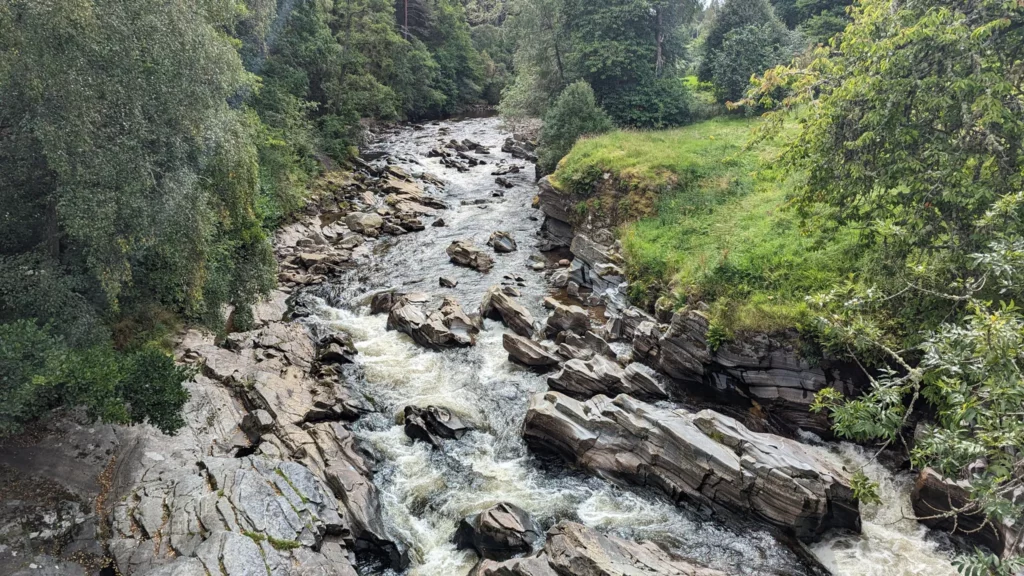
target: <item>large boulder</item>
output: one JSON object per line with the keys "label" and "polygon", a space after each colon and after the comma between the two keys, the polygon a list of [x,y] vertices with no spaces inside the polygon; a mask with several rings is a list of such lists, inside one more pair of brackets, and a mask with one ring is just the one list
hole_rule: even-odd
{"label": "large boulder", "polygon": [[386,326],[386,330],[396,330],[410,335],[416,343],[427,348],[438,350],[471,346],[475,344],[475,336],[479,331],[475,323],[454,299],[446,297],[439,309],[429,313],[425,312],[422,305],[402,295],[395,303],[390,310]]}
{"label": "large boulder", "polygon": [[520,336],[529,337],[534,333],[534,319],[531,313],[514,299],[499,286],[492,286],[485,294],[481,303],[480,314],[484,317],[502,321]]}
{"label": "large boulder", "polygon": [[436,448],[440,447],[443,439],[459,439],[472,428],[464,423],[448,409],[443,407],[431,406],[424,408],[413,406],[406,406],[404,410],[404,432],[411,438],[429,443]]}
{"label": "large boulder", "polygon": [[623,380],[624,371],[618,364],[602,356],[596,355],[586,361],[579,359],[572,359],[566,362],[558,373],[548,378],[548,387],[573,397],[585,399],[598,394],[613,396],[624,392]]}
{"label": "large boulder", "polygon": [[454,242],[446,249],[446,253],[452,262],[458,265],[466,267],[473,268],[482,272],[487,272],[493,267],[494,261],[492,257],[479,248],[468,241],[459,240]]}
{"label": "large boulder", "polygon": [[543,539],[543,530],[524,510],[510,503],[500,503],[490,508],[461,521],[454,536],[457,549],[474,549],[483,559],[498,560],[506,560],[514,556],[531,552],[534,546]]}
{"label": "large boulder", "polygon": [[553,355],[540,345],[532,340],[516,335],[507,333],[503,335],[503,347],[509,354],[509,359],[531,367],[540,368],[555,366],[559,363],[559,359]]}
{"label": "large boulder", "polygon": [[659,408],[624,395],[611,399],[600,394],[583,403],[554,391],[532,397],[524,425],[524,438],[533,449],[554,452],[579,467],[611,480],[656,488],[677,502],[683,498],[755,516],[806,541],[814,541],[832,527],[860,531],[859,507],[845,473],[816,456],[799,443],[778,436],[752,432],[732,418],[707,410],[697,413]]}
{"label": "large boulder", "polygon": [[919,474],[911,494],[911,499],[914,512],[923,524],[932,528],[956,535],[975,544],[983,546],[998,555],[1003,555],[1007,546],[1007,526],[989,521],[984,511],[978,510],[967,512],[955,513],[954,510],[970,510],[970,487],[966,482],[947,479],[931,468],[925,468]]}
{"label": "large boulder", "polygon": [[563,331],[568,331],[579,335],[583,335],[589,330],[590,324],[590,320],[587,313],[583,308],[573,305],[567,306],[557,302],[552,302],[554,307],[552,313],[546,321],[546,331],[549,336],[553,336]]}
{"label": "large boulder", "polygon": [[547,532],[547,540],[542,552],[536,556],[499,562],[487,560],[480,562],[470,576],[728,576],[723,572],[705,567],[667,552],[650,541],[635,542],[612,536],[606,536],[575,522],[561,521]]}

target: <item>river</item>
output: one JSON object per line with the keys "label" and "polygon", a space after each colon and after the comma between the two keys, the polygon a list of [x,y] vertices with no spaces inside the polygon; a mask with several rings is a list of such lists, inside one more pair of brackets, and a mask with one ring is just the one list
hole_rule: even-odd
{"label": "river", "polygon": [[[380,462],[375,477],[389,534],[409,544],[412,563],[408,573],[417,576],[460,576],[468,573],[477,559],[473,553],[456,550],[451,541],[458,520],[504,500],[524,508],[546,527],[561,519],[573,519],[600,530],[635,539],[650,539],[683,556],[736,575],[810,575],[817,571],[758,524],[723,523],[698,511],[674,506],[656,494],[616,487],[602,480],[581,475],[529,453],[520,435],[529,395],[547,388],[544,377],[510,363],[502,346],[503,325],[488,320],[475,348],[437,352],[426,351],[403,334],[385,330],[386,316],[369,314],[368,297],[381,289],[398,288],[454,296],[469,312],[477,306],[487,288],[510,276],[523,295],[519,300],[539,319],[547,316],[540,303],[551,290],[540,273],[529,269],[530,257],[539,257],[537,232],[542,215],[530,205],[536,193],[532,166],[499,151],[506,135],[498,118],[478,118],[396,130],[380,137],[369,152],[387,155],[410,173],[430,172],[448,183],[443,190],[432,191],[451,206],[441,214],[446,224],[417,233],[380,239],[369,247],[360,266],[305,297],[314,314],[304,320],[320,330],[339,330],[351,335],[360,354],[351,380],[378,411],[355,424],[355,432],[376,452]],[[863,535],[832,535],[809,549],[836,576],[955,576],[946,547],[914,521],[902,519],[902,510],[909,511],[909,480],[872,463],[866,471],[881,484],[884,505],[863,507]],[[410,440],[396,422],[405,405],[446,406],[476,428],[462,439],[447,441],[440,451]],[[444,251],[452,241],[468,239],[481,246],[495,230],[511,231],[520,248],[514,253],[497,255],[495,268],[486,274],[452,265]],[[468,138],[493,148],[486,164],[461,173],[444,167],[426,153],[442,140]],[[524,166],[521,173],[507,176],[515,185],[498,197],[492,171],[498,159]],[[856,447],[845,445],[819,446],[831,458],[856,467],[868,461]],[[459,281],[455,289],[439,288],[439,275]],[[366,567],[364,574],[383,574],[387,571]]]}

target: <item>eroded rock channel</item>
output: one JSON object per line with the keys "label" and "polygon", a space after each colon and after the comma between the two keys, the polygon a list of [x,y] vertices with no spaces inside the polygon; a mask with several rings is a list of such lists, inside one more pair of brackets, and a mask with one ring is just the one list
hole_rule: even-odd
{"label": "eroded rock channel", "polygon": [[[703,341],[700,311],[652,316],[628,306],[623,298],[621,260],[607,231],[572,229],[570,200],[535,182],[530,143],[504,133],[498,119],[485,118],[406,128],[383,134],[352,175],[330,177],[315,211],[276,234],[280,289],[256,310],[256,328],[215,342],[213,337],[190,331],[179,344],[180,360],[196,365],[185,429],[172,438],[147,428],[111,429],[109,482],[95,508],[103,550],[124,575],[411,574],[426,576],[729,575],[901,574],[900,565],[926,566],[931,576],[952,574],[942,553],[916,524],[878,529],[879,509],[859,506],[851,494],[848,471],[862,462],[855,448],[802,443],[769,433],[817,428],[801,407],[824,384],[848,385],[834,366],[807,367],[785,344],[768,339],[710,353]],[[788,430],[719,397],[689,394],[694,385],[756,397]],[[910,492],[905,482],[885,475],[883,489],[897,495]],[[909,544],[919,553],[900,556]]]}

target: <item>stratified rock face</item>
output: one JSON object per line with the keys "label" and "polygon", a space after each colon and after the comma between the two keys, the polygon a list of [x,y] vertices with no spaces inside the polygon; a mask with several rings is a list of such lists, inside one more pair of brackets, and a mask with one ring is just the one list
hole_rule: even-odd
{"label": "stratified rock face", "polygon": [[[293,323],[272,323],[259,330],[229,335],[227,349],[213,345],[212,338],[190,333],[180,347],[180,357],[200,365],[203,372],[185,385],[191,396],[183,412],[187,425],[176,436],[166,436],[150,428],[127,429],[107,501],[111,528],[109,549],[121,574],[223,574],[236,575],[337,574],[354,576],[353,552],[366,550],[389,557],[397,568],[404,562],[397,546],[388,541],[380,516],[378,496],[371,479],[372,465],[347,427],[337,419],[354,414],[357,402],[331,378],[314,379],[313,371],[331,372],[330,365],[318,366],[317,351],[304,327]],[[345,338],[329,338],[329,345],[319,352],[334,362],[332,344],[341,346]]]}
{"label": "stratified rock face", "polygon": [[625,392],[623,384],[624,371],[618,364],[602,356],[593,356],[590,360],[572,359],[564,364],[561,371],[548,379],[548,387],[573,397],[585,399],[598,394],[603,394],[612,396]]}
{"label": "stratified rock face", "polygon": [[403,295],[391,307],[386,326],[387,330],[395,330],[408,334],[419,345],[435,350],[473,346],[475,342],[475,336],[480,330],[454,299],[446,297],[439,309],[428,314],[424,311],[423,306],[415,299]]}
{"label": "stratified rock face", "polygon": [[549,177],[544,177],[538,182],[539,192],[538,197],[540,210],[546,215],[541,230],[547,237],[552,247],[566,247],[570,246],[574,233],[572,223],[573,217],[572,213],[576,200],[559,192],[551,185]]}
{"label": "stratified rock face", "polygon": [[572,305],[567,306],[557,302],[552,301],[553,307],[553,311],[546,322],[546,331],[549,336],[553,336],[563,331],[566,331],[581,335],[585,334],[590,326],[590,320],[586,310],[578,306]]}
{"label": "stratified rock face", "polygon": [[530,337],[534,331],[534,319],[531,313],[511,296],[503,290],[502,286],[492,286],[485,294],[481,303],[480,313],[483,317],[500,320],[521,336]]}
{"label": "stratified rock face", "polygon": [[510,503],[500,503],[495,506],[461,521],[454,537],[457,549],[475,549],[481,558],[493,560],[505,560],[517,555],[531,552],[533,548],[543,537],[543,532],[540,527],[524,510]]}
{"label": "stratified rock face", "polygon": [[680,410],[664,410],[622,394],[613,400],[600,395],[582,403],[555,391],[533,396],[524,425],[524,438],[533,449],[555,452],[576,465],[613,480],[658,488],[675,501],[685,497],[754,515],[807,541],[813,541],[830,528],[860,529],[859,508],[845,475],[817,458],[796,442],[769,434],[754,433],[733,419],[707,409],[695,414]]}
{"label": "stratified rock face", "polygon": [[936,471],[929,467],[920,472],[911,495],[911,499],[914,512],[926,526],[962,537],[971,542],[985,547],[998,555],[1003,555],[1007,544],[1009,530],[1004,526],[986,521],[986,515],[982,512],[944,516],[954,510],[965,508],[970,502],[969,487],[966,482],[958,482],[944,478]]}
{"label": "stratified rock face", "polygon": [[503,335],[503,347],[509,354],[510,359],[525,365],[538,368],[555,366],[559,363],[559,359],[550,353],[538,343],[526,338],[512,334],[507,333]]}
{"label": "stratified rock face", "polygon": [[652,325],[641,323],[634,333],[634,353],[672,378],[684,381],[708,384],[720,391],[744,396],[764,407],[779,423],[792,430],[800,428],[827,434],[830,428],[825,414],[811,414],[810,408],[816,393],[826,387],[835,387],[845,394],[852,394],[855,386],[827,361],[812,365],[802,356],[794,343],[799,335],[794,333],[784,337],[755,335],[724,343],[712,352],[706,340],[708,320],[701,312],[692,310],[675,313],[666,332],[659,337],[660,331]]}
{"label": "stratified rock face", "polygon": [[429,443],[435,448],[440,447],[443,439],[459,439],[467,432],[472,429],[445,407],[430,406],[423,408],[412,406],[406,406],[404,410],[405,423],[404,428],[405,434],[411,438]]}
{"label": "stratified rock face", "polygon": [[547,540],[542,552],[536,556],[500,562],[485,560],[477,565],[471,575],[476,576],[728,576],[722,572],[701,566],[670,554],[649,541],[635,542],[611,536],[604,536],[576,522],[561,521],[547,532]]}
{"label": "stratified rock face", "polygon": [[460,240],[452,243],[446,250],[446,252],[452,262],[458,265],[466,267],[473,268],[482,272],[487,272],[493,267],[494,261],[491,256],[470,242]]}

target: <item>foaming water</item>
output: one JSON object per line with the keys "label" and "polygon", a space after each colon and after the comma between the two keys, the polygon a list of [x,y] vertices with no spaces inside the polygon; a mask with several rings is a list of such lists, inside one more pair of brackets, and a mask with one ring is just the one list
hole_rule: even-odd
{"label": "foaming water", "polygon": [[882,504],[861,505],[862,535],[837,535],[813,546],[812,550],[822,563],[836,575],[851,576],[957,576],[957,570],[951,565],[948,548],[938,541],[935,534],[913,519],[913,512],[910,497],[912,478],[905,474],[895,475],[869,457],[861,447],[846,443],[823,450],[831,460],[851,470],[861,469],[872,480],[878,483]]}
{"label": "foaming water", "polygon": [[[502,282],[505,275],[519,276],[520,301],[538,320],[547,316],[540,303],[549,290],[540,274],[528,270],[529,258],[536,255],[539,213],[528,206],[536,191],[528,164],[521,174],[508,176],[516,185],[497,198],[491,169],[497,161],[524,164],[497,151],[505,137],[496,118],[431,125],[420,131],[403,130],[383,140],[378,148],[393,155],[409,173],[432,172],[449,182],[444,190],[432,190],[452,207],[441,214],[447,225],[396,238],[381,239],[353,272],[307,297],[311,325],[350,334],[358,350],[359,377],[350,382],[378,411],[357,421],[354,432],[380,456],[374,481],[380,490],[385,526],[392,537],[409,545],[412,564],[408,573],[417,576],[464,576],[477,561],[473,553],[456,550],[451,542],[458,520],[502,501],[523,507],[546,528],[563,519],[577,520],[596,529],[634,539],[650,539],[683,556],[734,575],[789,576],[820,574],[758,524],[728,525],[646,491],[625,489],[538,459],[526,448],[520,433],[530,395],[547,389],[545,377],[509,362],[502,346],[503,325],[488,321],[473,348],[435,352],[418,347],[404,334],[385,331],[386,315],[369,316],[365,296],[381,288],[396,287],[458,298],[468,313],[474,310],[488,287]],[[944,554],[924,539],[924,531],[914,523],[888,524],[891,510],[866,508],[863,536],[836,535],[812,550],[837,575],[912,575],[926,572],[931,576],[953,575]],[[406,405],[446,407],[476,429],[458,440],[445,441],[438,451],[408,438],[397,421]],[[494,230],[510,231],[520,246],[517,252],[496,255],[496,267],[488,274],[452,266],[443,250],[455,239],[471,239],[481,246]],[[440,140],[471,138],[494,148],[487,165],[459,174],[424,156]],[[883,480],[886,502],[906,501],[907,485],[878,469],[867,469]],[[864,460],[855,449],[845,447],[827,457],[843,460],[849,469]],[[438,289],[439,274],[459,281],[457,289]],[[480,199],[494,201],[482,207],[468,202]]]}

